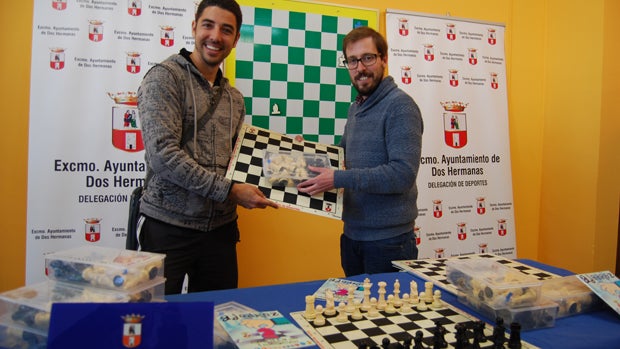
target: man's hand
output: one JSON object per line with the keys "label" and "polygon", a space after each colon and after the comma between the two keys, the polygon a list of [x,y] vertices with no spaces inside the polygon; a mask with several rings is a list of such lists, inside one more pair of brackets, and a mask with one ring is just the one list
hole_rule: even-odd
{"label": "man's hand", "polygon": [[316,177],[308,179],[297,185],[297,189],[301,192],[306,193],[310,195],[314,195],[334,189],[334,170],[330,168],[317,167],[311,166],[307,166],[311,171],[320,173]]}
{"label": "man's hand", "polygon": [[277,209],[279,207],[276,203],[272,201],[267,199],[263,193],[256,187],[248,184],[242,183],[233,183],[230,191],[229,198],[236,203],[241,206],[248,209],[259,208],[263,209],[267,207],[272,207]]}

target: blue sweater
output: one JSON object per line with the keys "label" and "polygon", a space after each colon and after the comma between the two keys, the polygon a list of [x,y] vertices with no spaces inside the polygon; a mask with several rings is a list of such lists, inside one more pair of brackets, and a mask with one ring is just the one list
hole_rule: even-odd
{"label": "blue sweater", "polygon": [[420,163],[423,123],[420,111],[414,100],[402,90],[398,88],[391,76],[387,76],[363,103],[353,103],[349,109],[347,122],[340,144],[345,150],[345,170],[334,172],[334,183],[336,188],[344,188],[343,209],[344,234],[353,240],[370,241],[393,237],[412,230],[417,216],[417,192],[416,179]]}

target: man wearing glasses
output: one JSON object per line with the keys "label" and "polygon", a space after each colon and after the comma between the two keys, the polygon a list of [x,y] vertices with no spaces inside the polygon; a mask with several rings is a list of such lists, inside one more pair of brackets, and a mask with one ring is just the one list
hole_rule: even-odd
{"label": "man wearing glasses", "polygon": [[398,87],[391,76],[385,76],[387,61],[387,43],[380,33],[368,27],[359,27],[348,33],[343,42],[344,63],[348,70],[352,84],[359,93],[355,101],[350,107],[343,136],[339,145],[345,149],[345,171],[322,168],[310,168],[321,174],[298,185],[298,191],[312,195],[338,188],[344,188],[344,207],[343,211],[344,231],[341,237],[341,263],[346,276],[395,271],[390,261],[416,259],[418,254],[413,230],[417,212],[416,202],[418,193],[416,183],[420,161],[423,124],[420,111],[414,100]]}

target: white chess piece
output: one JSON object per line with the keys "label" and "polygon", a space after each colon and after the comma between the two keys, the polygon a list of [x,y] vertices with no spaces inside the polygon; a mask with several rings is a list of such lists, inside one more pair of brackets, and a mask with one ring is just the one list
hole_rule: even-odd
{"label": "white chess piece", "polygon": [[323,315],[323,310],[324,310],[322,305],[317,305],[315,309],[316,316],[315,317],[313,321],[314,325],[317,326],[322,326],[326,324],[325,318]]}
{"label": "white chess piece", "polygon": [[347,302],[346,307],[345,309],[347,313],[353,313],[354,309],[355,311],[354,296],[355,286],[351,285],[348,287],[347,296]]}
{"label": "white chess piece", "polygon": [[364,297],[361,306],[361,310],[364,311],[368,311],[370,308],[370,296],[371,290],[370,292],[371,285],[370,280],[369,278],[365,278],[363,285],[363,293]]}
{"label": "white chess piece", "polygon": [[427,303],[431,303],[433,300],[432,295],[433,297],[433,283],[431,282],[425,282],[425,292],[424,290],[425,297],[419,297],[422,299]]}
{"label": "white chess piece", "polygon": [[315,303],[315,297],[311,295],[309,295],[305,297],[306,306],[305,311],[303,315],[306,319],[310,320],[314,319],[316,315],[315,310],[314,301]]}
{"label": "white chess piece", "polygon": [[394,307],[398,308],[402,306],[402,301],[400,297],[400,284],[398,279],[396,279],[394,283],[394,287],[393,296],[394,294],[393,303]]}
{"label": "white chess piece", "polygon": [[442,301],[441,300],[441,291],[439,290],[435,290],[433,296],[433,302],[431,303],[431,307],[437,309],[437,308],[441,308],[443,305]]}
{"label": "white chess piece", "polygon": [[340,302],[337,309],[338,314],[336,318],[337,321],[340,322],[346,322],[348,321],[348,317],[347,313],[345,309],[346,307],[344,302]]}
{"label": "white chess piece", "polygon": [[389,295],[387,300],[387,304],[385,310],[385,312],[389,314],[393,314],[396,313],[396,309],[394,305],[394,295]]}
{"label": "white chess piece", "polygon": [[357,320],[361,320],[363,317],[363,315],[360,310],[361,304],[359,300],[355,300],[354,303],[354,309],[351,315],[351,318]]}
{"label": "white chess piece", "polygon": [[409,291],[410,299],[411,301],[414,297],[417,298],[418,296],[418,289],[416,281],[411,281],[410,284],[410,293]]}
{"label": "white chess piece", "polygon": [[324,311],[325,316],[332,316],[336,314],[336,311],[334,297],[333,292],[330,290],[326,290],[325,294],[326,304]]}
{"label": "white chess piece", "polygon": [[378,294],[379,297],[377,303],[377,309],[380,310],[384,310],[387,305],[386,298],[386,282],[382,281],[378,282],[379,287]]}
{"label": "white chess piece", "polygon": [[404,293],[402,299],[402,305],[400,308],[400,312],[403,313],[408,313],[412,311],[412,310],[410,302],[410,298],[408,294],[406,293]]}
{"label": "white chess piece", "polygon": [[421,292],[420,295],[420,300],[417,304],[416,309],[419,311],[423,311],[428,309],[427,305],[425,301],[423,301],[424,297],[424,292]]}
{"label": "white chess piece", "polygon": [[373,296],[370,300],[370,308],[367,314],[370,317],[376,317],[380,315],[377,309],[377,299],[374,297]]}

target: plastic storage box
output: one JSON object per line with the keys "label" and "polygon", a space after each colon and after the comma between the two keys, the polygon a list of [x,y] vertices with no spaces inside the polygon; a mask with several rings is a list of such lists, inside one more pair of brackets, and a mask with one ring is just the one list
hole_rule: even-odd
{"label": "plastic storage box", "polygon": [[85,287],[59,282],[50,281],[38,283],[5,292],[0,294],[0,321],[17,325],[28,329],[44,331],[49,330],[50,314],[52,303],[81,303],[85,302],[100,303],[156,302],[164,302],[165,278],[159,278],[129,291],[116,291],[105,289]]}
{"label": "plastic storage box", "polygon": [[559,305],[558,318],[582,313],[598,309],[602,307],[602,303],[599,297],[595,295],[589,287],[583,284],[575,275],[548,279],[542,282],[542,298],[553,301]]}
{"label": "plastic storage box", "polygon": [[47,334],[43,332],[29,329],[0,321],[0,348],[38,349],[43,349],[47,347]]}
{"label": "plastic storage box", "polygon": [[557,303],[544,299],[540,299],[536,304],[518,307],[493,307],[486,303],[480,301],[475,297],[459,291],[458,296],[458,301],[477,311],[481,314],[494,321],[499,317],[503,320],[506,325],[515,322],[520,324],[523,331],[535,329],[553,327],[557,316],[559,307]]}
{"label": "plastic storage box", "polygon": [[138,251],[118,249],[96,246],[82,246],[82,247],[61,251],[45,255],[45,271],[48,278],[52,280],[87,286],[117,290],[129,290],[133,288],[142,286],[158,278],[163,278],[165,254],[160,254]]}
{"label": "plastic storage box", "polygon": [[309,170],[308,166],[320,167],[327,168],[331,167],[328,154],[309,153],[290,151],[277,151],[277,152],[266,150],[263,159],[263,169],[264,175],[272,186],[294,186],[303,181],[317,175],[317,173]]}
{"label": "plastic storage box", "polygon": [[537,304],[541,294],[542,282],[531,276],[519,272],[495,261],[480,259],[474,260],[446,260],[446,272],[448,281],[456,286],[458,290],[473,297],[495,309],[499,308],[528,306]]}

